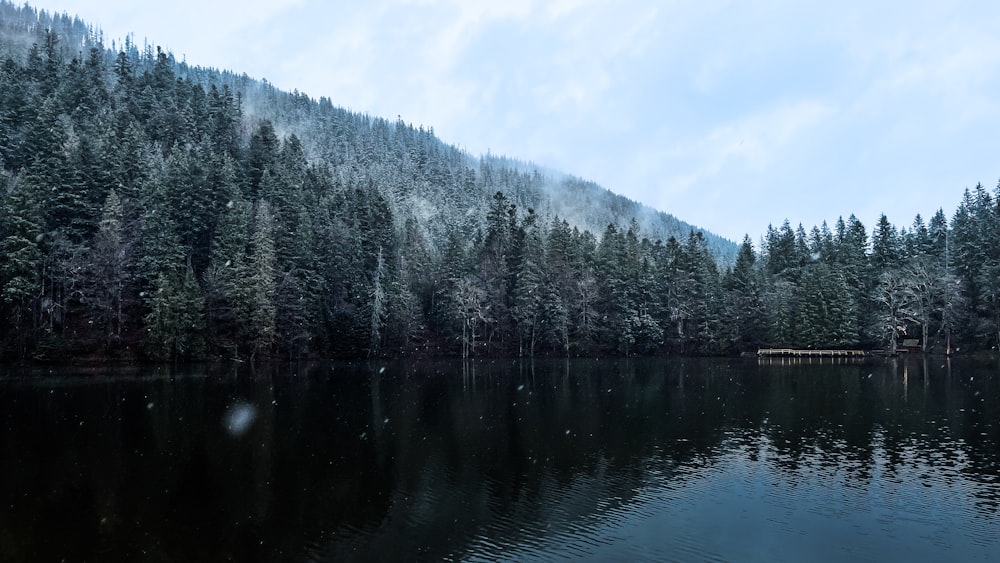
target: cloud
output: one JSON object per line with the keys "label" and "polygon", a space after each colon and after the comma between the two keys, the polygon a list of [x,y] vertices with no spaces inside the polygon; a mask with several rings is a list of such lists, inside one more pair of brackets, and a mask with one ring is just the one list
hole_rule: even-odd
{"label": "cloud", "polygon": [[869,87],[859,102],[857,111],[876,113],[907,105],[920,105],[924,118],[931,118],[937,125],[952,129],[963,126],[977,119],[996,119],[1000,113],[993,93],[1000,80],[1000,40],[973,30],[961,31],[947,28],[934,35],[908,35],[896,38],[891,44],[882,46],[882,59],[872,65]]}
{"label": "cloud", "polygon": [[723,170],[735,166],[764,173],[773,165],[778,155],[787,151],[792,142],[821,126],[836,113],[836,108],[821,100],[804,100],[790,105],[783,105],[743,117],[734,122],[718,125],[702,136],[671,143],[657,155],[656,161],[675,166],[681,172],[666,182],[668,192],[681,193],[697,188],[705,182],[718,183],[712,180]]}

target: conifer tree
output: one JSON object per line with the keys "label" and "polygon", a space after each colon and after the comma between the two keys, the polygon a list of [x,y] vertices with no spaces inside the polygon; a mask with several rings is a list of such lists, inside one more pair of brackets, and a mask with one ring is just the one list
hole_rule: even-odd
{"label": "conifer tree", "polygon": [[139,257],[137,268],[141,283],[144,289],[162,274],[166,275],[185,267],[187,255],[177,235],[175,222],[171,212],[166,188],[162,180],[162,172],[154,172],[156,175],[143,192],[140,204],[143,213],[140,218]]}
{"label": "conifer tree", "polygon": [[386,267],[382,249],[378,249],[376,267],[372,277],[372,285],[370,299],[370,341],[368,349],[369,356],[377,355],[381,347],[388,305],[388,298],[385,286],[386,282]]}
{"label": "conifer tree", "polygon": [[120,199],[115,191],[111,191],[104,202],[99,228],[90,250],[88,295],[85,299],[90,307],[95,317],[95,325],[102,327],[106,349],[121,338],[122,330],[126,323],[125,313],[126,291],[131,282],[132,242],[125,237],[123,206]]}
{"label": "conifer tree", "polygon": [[148,334],[148,342],[150,357],[161,360],[193,359],[201,357],[204,352],[204,298],[193,271],[189,266],[180,270],[162,273],[154,280],[149,299],[150,311],[145,318]]}
{"label": "conifer tree", "polygon": [[491,305],[490,321],[487,325],[487,341],[496,345],[501,349],[505,347],[508,335],[513,325],[510,307],[510,291],[513,272],[510,262],[513,257],[513,235],[516,224],[517,208],[500,192],[496,192],[491,201],[486,218],[486,233],[479,259],[479,273],[487,294],[487,300]]}
{"label": "conifer tree", "polygon": [[757,264],[756,254],[749,236],[745,236],[733,268],[724,281],[724,287],[727,293],[725,323],[728,328],[728,339],[735,350],[742,352],[755,351],[766,344],[766,318],[762,299],[763,289],[763,280]]}
{"label": "conifer tree", "polygon": [[515,269],[511,291],[511,313],[516,326],[518,337],[518,356],[526,355],[533,356],[542,331],[543,274],[542,270],[543,250],[540,230],[534,210],[529,209],[516,233],[513,247],[516,255],[514,262]]}
{"label": "conifer tree", "polygon": [[252,306],[250,320],[251,361],[259,355],[270,356],[276,337],[276,308],[274,302],[276,288],[275,271],[276,257],[273,237],[274,219],[267,202],[261,201],[257,203],[251,239],[250,276],[250,302]]}
{"label": "conifer tree", "polygon": [[42,291],[41,275],[43,256],[40,246],[44,232],[41,204],[37,197],[39,190],[28,182],[8,179],[0,172],[0,305],[7,321],[4,325],[5,332],[16,344],[16,354],[21,359],[25,358],[32,343],[37,325],[36,314]]}
{"label": "conifer tree", "polygon": [[230,198],[219,216],[212,243],[209,266],[204,275],[206,291],[206,316],[210,345],[214,348],[224,349],[233,357],[238,357],[240,344],[248,338],[250,320],[253,308],[250,265],[247,250],[249,242],[250,207],[242,198],[235,185]]}
{"label": "conifer tree", "polygon": [[882,271],[888,268],[898,267],[901,256],[901,247],[898,233],[896,229],[889,221],[885,214],[881,214],[872,236],[872,245],[871,264],[876,272]]}

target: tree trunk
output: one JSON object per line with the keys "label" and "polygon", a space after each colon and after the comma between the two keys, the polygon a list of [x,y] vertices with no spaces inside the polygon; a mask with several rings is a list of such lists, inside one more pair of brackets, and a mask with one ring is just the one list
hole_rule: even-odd
{"label": "tree trunk", "polygon": [[463,328],[462,339],[462,355],[463,359],[468,358],[468,335],[467,337],[468,330],[468,322],[466,319],[462,324]]}

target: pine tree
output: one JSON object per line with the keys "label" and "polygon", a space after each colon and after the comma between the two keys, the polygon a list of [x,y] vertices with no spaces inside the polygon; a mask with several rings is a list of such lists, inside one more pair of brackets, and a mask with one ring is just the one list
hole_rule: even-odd
{"label": "pine tree", "polygon": [[229,200],[219,216],[212,243],[209,266],[204,275],[206,291],[206,315],[210,344],[213,349],[224,349],[233,357],[239,357],[240,343],[247,341],[251,315],[253,310],[250,263],[247,251],[249,243],[250,207],[242,198],[238,188],[234,187]]}
{"label": "pine tree", "polygon": [[823,295],[823,272],[817,264],[805,269],[801,279],[798,293],[799,297],[799,303],[794,324],[796,328],[796,335],[795,346],[803,348],[816,349],[826,348],[827,321],[829,314],[826,301]]}
{"label": "pine tree", "polygon": [[979,226],[979,236],[984,248],[985,261],[979,267],[977,284],[980,289],[980,302],[979,306],[980,318],[979,330],[985,335],[984,345],[994,349],[1000,349],[1000,249],[996,243],[1000,238],[1000,182],[996,190],[996,198],[991,197],[984,189],[979,192],[977,211],[977,222]]}
{"label": "pine tree", "polygon": [[26,164],[27,155],[23,151],[22,147],[23,141],[21,133],[22,126],[31,108],[29,101],[29,93],[23,84],[26,82],[25,71],[13,58],[6,56],[0,62],[0,164],[4,169],[14,171],[22,169]]}
{"label": "pine tree", "polygon": [[263,121],[250,140],[247,155],[247,186],[244,192],[250,201],[255,201],[262,196],[260,189],[265,172],[275,170],[280,147],[280,142],[275,133],[274,128],[270,121]]}
{"label": "pine tree", "polygon": [[396,336],[399,349],[404,354],[412,350],[414,339],[424,337],[426,328],[424,311],[432,311],[437,279],[449,279],[449,276],[439,278],[440,272],[435,272],[434,261],[425,235],[417,221],[412,215],[405,219],[401,239],[397,270],[397,279],[392,285],[390,297],[389,321],[393,328],[392,331]]}
{"label": "pine tree", "polygon": [[769,225],[766,237],[767,272],[772,275],[780,276],[787,280],[797,283],[801,267],[805,260],[804,249],[805,244],[804,233],[801,242],[797,240],[796,234],[791,227],[789,221],[785,220],[778,231]]}
{"label": "pine tree", "polygon": [[763,298],[764,306],[769,313],[768,318],[767,341],[769,346],[778,348],[793,347],[798,345],[795,321],[799,304],[799,294],[798,287],[791,282],[780,278],[772,278],[766,287]]}
{"label": "pine tree", "polygon": [[943,256],[944,254],[948,235],[948,222],[942,208],[938,210],[932,217],[927,226],[927,242],[928,246],[927,253],[936,256]]}
{"label": "pine tree", "polygon": [[[278,282],[276,298],[277,328],[283,346],[290,357],[298,358],[309,349],[319,329],[318,312],[321,307],[323,286],[323,280],[316,267],[318,255],[313,216],[302,206],[293,220],[295,235],[294,251],[284,254],[279,251],[277,241],[275,245],[277,254]],[[392,283],[392,271],[387,260],[385,279],[387,285]]]}
{"label": "pine tree", "polygon": [[543,330],[541,319],[544,281],[542,269],[543,249],[540,230],[537,217],[532,209],[529,209],[516,233],[513,247],[515,252],[513,284],[511,290],[511,313],[516,326],[518,337],[518,356],[526,355],[533,356],[538,341]]}
{"label": "pine tree", "polygon": [[157,360],[197,359],[202,357],[204,352],[204,297],[191,268],[187,267],[180,271],[161,273],[154,281],[149,299],[150,311],[145,318],[148,334],[149,354]]}
{"label": "pine tree", "polygon": [[274,219],[267,202],[259,201],[257,205],[251,238],[250,285],[251,290],[250,301],[252,305],[250,321],[251,362],[259,355],[267,356],[271,354],[276,336],[276,308],[274,303],[276,287],[275,272],[276,257],[273,237]]}
{"label": "pine tree", "polygon": [[994,245],[995,239],[988,239],[984,227],[990,223],[982,220],[991,212],[988,195],[981,185],[977,185],[974,193],[966,190],[952,220],[950,247],[950,261],[954,272],[960,281],[962,290],[961,302],[967,307],[958,316],[966,320],[955,328],[960,328],[959,339],[973,343],[982,323],[983,297],[983,267],[989,264],[989,246]]}
{"label": "pine tree", "polygon": [[858,346],[860,337],[860,329],[858,323],[858,305],[855,295],[846,278],[842,272],[830,269],[826,281],[825,293],[828,305],[829,319],[828,324],[830,331],[827,337],[829,345],[838,348],[853,348]]}
{"label": "pine tree", "polygon": [[666,294],[664,282],[664,265],[661,261],[662,249],[654,245],[646,238],[636,242],[639,231],[638,223],[633,221],[630,231],[635,233],[635,238],[630,238],[631,255],[635,265],[631,282],[633,299],[635,303],[634,328],[636,353],[650,355],[660,351],[664,342],[664,328],[666,321],[666,308],[661,297]]}
{"label": "pine tree", "polygon": [[540,305],[540,317],[539,322],[541,329],[541,341],[548,345],[552,350],[561,355],[568,355],[570,348],[569,316],[565,301],[556,283],[549,279],[541,288],[542,295]]}
{"label": "pine tree", "polygon": [[490,321],[487,325],[487,344],[495,344],[499,349],[504,349],[514,323],[511,313],[510,293],[514,271],[510,263],[513,256],[513,234],[516,227],[517,208],[500,192],[496,192],[491,201],[487,216],[486,235],[479,256],[479,266],[478,270],[487,293],[487,300],[491,305]]}
{"label": "pine tree", "polygon": [[111,190],[103,206],[101,222],[90,251],[90,268],[86,301],[95,317],[95,325],[102,327],[106,348],[112,347],[113,343],[121,339],[121,332],[126,323],[124,308],[126,301],[125,292],[131,281],[132,243],[124,237],[124,214],[122,204],[116,192]]}
{"label": "pine tree", "polygon": [[157,171],[142,193],[142,200],[139,205],[142,212],[140,219],[139,258],[137,265],[137,272],[144,290],[162,275],[166,276],[185,267],[187,256],[177,234],[161,172]]}
{"label": "pine tree", "polygon": [[628,356],[635,341],[635,336],[632,331],[633,325],[630,321],[634,314],[634,305],[629,294],[629,263],[627,257],[627,242],[625,234],[621,233],[614,224],[609,224],[603,234],[595,258],[595,272],[599,290],[598,314],[602,321],[598,338],[614,351]]}
{"label": "pine tree", "polygon": [[917,214],[914,219],[911,230],[907,239],[905,251],[908,257],[927,256],[932,255],[933,251],[933,246],[930,232],[928,228],[925,224],[920,214]]}
{"label": "pine tree", "polygon": [[762,299],[763,283],[761,272],[757,265],[756,254],[749,236],[745,236],[742,243],[733,268],[726,278],[723,285],[727,293],[726,304],[725,324],[728,328],[728,339],[735,350],[742,352],[756,351],[766,343],[766,321]]}
{"label": "pine tree", "polygon": [[808,266],[804,271],[799,290],[797,316],[794,325],[796,329],[795,345],[807,348],[820,349],[851,347],[857,344],[858,332],[856,321],[856,312],[850,289],[843,275],[822,262]]}
{"label": "pine tree", "polygon": [[383,337],[383,330],[385,325],[388,305],[388,298],[385,286],[386,280],[386,267],[382,249],[379,247],[376,266],[372,279],[372,286],[370,298],[370,332],[369,357],[378,354],[381,348]]}
{"label": "pine tree", "polygon": [[722,293],[721,280],[716,263],[708,248],[706,240],[701,232],[691,233],[687,245],[688,252],[693,260],[694,272],[697,282],[698,291],[697,306],[697,351],[702,354],[718,355],[725,352],[725,341],[722,331]]}
{"label": "pine tree", "polygon": [[227,85],[223,85],[221,89],[215,84],[211,84],[208,96],[209,128],[209,137],[214,152],[220,152],[234,159],[240,156],[240,137],[239,128],[242,116],[242,109],[239,102],[234,96],[231,88]]}
{"label": "pine tree", "polygon": [[[865,227],[852,213],[845,224],[842,220],[838,220],[835,237],[836,268],[843,276],[850,290],[850,301],[856,304],[857,319],[853,325],[858,327],[859,333],[867,335],[869,331],[863,329],[871,326],[875,321],[872,315],[876,308],[868,305],[877,281],[877,273],[873,274],[868,263],[868,239]],[[864,345],[878,345],[877,341],[865,337]]]}
{"label": "pine tree", "polygon": [[22,359],[26,357],[37,327],[36,314],[42,291],[41,274],[43,255],[40,244],[43,239],[43,220],[37,188],[26,181],[9,180],[0,172],[0,247],[0,305],[5,317],[4,330],[15,343],[17,356]]}
{"label": "pine tree", "polygon": [[901,257],[901,248],[898,231],[888,220],[887,215],[881,214],[872,236],[872,245],[871,264],[876,272],[881,272],[888,268],[898,267]]}

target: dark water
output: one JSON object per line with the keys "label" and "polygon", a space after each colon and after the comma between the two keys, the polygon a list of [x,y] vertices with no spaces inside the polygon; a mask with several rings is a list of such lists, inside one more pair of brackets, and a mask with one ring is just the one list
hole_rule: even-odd
{"label": "dark water", "polygon": [[107,561],[584,560],[1000,561],[1000,363],[912,359],[886,363],[760,364],[755,360],[564,361],[283,366],[252,372],[246,369],[159,368],[136,372],[7,372],[0,380],[0,561]]}

